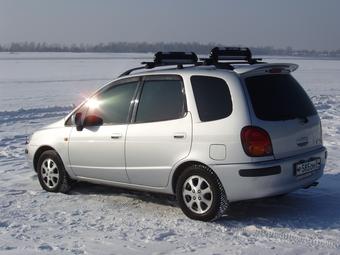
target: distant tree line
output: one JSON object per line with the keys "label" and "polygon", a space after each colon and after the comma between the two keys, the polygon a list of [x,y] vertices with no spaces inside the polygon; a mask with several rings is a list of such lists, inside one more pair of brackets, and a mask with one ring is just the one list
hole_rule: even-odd
{"label": "distant tree line", "polygon": [[[116,42],[93,44],[75,44],[67,45],[52,43],[20,42],[14,42],[7,45],[0,45],[0,52],[80,52],[95,52],[118,53],[129,53],[127,52],[146,53],[160,51],[193,51],[199,54],[208,54],[213,47],[218,46],[224,46],[217,44],[203,44],[195,42],[191,43],[181,43],[177,42],[169,43],[160,42],[156,43],[136,42]],[[307,50],[297,50],[290,47],[282,49],[275,48],[270,46],[264,47],[250,47],[254,55],[268,55],[291,56],[322,57],[333,57],[340,58],[340,49],[331,51],[323,50],[325,51]]]}

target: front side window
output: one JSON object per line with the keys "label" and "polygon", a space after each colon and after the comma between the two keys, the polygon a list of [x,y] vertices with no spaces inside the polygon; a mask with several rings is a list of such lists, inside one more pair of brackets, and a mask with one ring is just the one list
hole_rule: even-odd
{"label": "front side window", "polygon": [[86,115],[87,116],[95,115],[103,119],[103,124],[117,124],[126,123],[128,118],[129,109],[137,87],[138,83],[137,81],[133,82],[122,84],[117,85],[110,88],[89,99],[86,105],[88,108]]}
{"label": "front side window", "polygon": [[223,79],[214,77],[204,76],[192,76],[191,81],[199,117],[201,121],[212,121],[228,117],[232,112],[232,102],[230,92],[227,83]]}
{"label": "front side window", "polygon": [[184,96],[182,84],[181,80],[147,80],[144,82],[138,106],[136,117],[136,123],[147,122],[162,121],[176,119],[180,118],[184,116],[185,108]]}

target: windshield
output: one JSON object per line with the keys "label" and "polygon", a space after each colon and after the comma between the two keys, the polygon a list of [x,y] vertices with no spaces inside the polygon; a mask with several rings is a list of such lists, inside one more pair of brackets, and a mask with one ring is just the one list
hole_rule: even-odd
{"label": "windshield", "polygon": [[274,74],[272,75],[266,75],[250,77],[245,79],[246,86],[249,94],[254,111],[256,115],[259,119],[271,121],[276,121],[300,118],[304,118],[317,114],[314,106],[310,99],[304,90],[292,76],[288,74]]}

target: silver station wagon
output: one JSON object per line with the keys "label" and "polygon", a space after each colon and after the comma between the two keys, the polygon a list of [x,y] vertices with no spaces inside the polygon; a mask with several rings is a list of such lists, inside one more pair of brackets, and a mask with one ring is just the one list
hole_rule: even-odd
{"label": "silver station wagon", "polygon": [[81,181],[176,195],[180,207],[187,216],[193,219],[207,221],[216,219],[224,214],[231,202],[280,195],[302,188],[314,186],[322,175],[328,153],[322,143],[322,134],[320,118],[307,94],[291,74],[298,66],[294,64],[280,63],[266,63],[254,58],[248,48],[213,48],[208,58],[199,59],[195,53],[175,52],[157,52],[153,62],[143,62],[142,66],[127,71],[118,78],[101,88],[64,118],[34,133],[28,142],[26,152],[38,176],[42,188],[51,192],[68,192],[74,182]]}

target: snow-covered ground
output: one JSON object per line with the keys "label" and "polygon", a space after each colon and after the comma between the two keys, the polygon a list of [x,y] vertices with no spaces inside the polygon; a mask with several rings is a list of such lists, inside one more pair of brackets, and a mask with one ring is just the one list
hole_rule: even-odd
{"label": "snow-covered ground", "polygon": [[268,58],[267,62],[294,62],[300,65],[294,76],[300,81],[312,98],[322,119],[324,135],[324,143],[329,151],[328,163],[319,186],[306,190],[300,190],[281,198],[270,198],[233,204],[229,215],[214,223],[205,223],[191,220],[185,217],[171,196],[134,192],[115,188],[82,183],[75,186],[69,195],[47,193],[40,188],[36,175],[26,163],[24,152],[25,135],[46,124],[56,121],[72,109],[72,104],[76,104],[92,91],[112,79],[120,72],[139,63],[142,59],[151,56],[144,54],[124,54],[20,53],[16,54],[0,53],[0,254],[181,254],[185,253],[202,254],[340,254],[340,66],[340,61],[297,59],[284,59]]}

